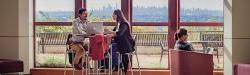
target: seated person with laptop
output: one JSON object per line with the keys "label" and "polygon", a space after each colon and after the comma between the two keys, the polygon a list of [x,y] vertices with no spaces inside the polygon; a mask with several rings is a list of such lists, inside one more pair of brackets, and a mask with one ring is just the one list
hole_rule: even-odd
{"label": "seated person with laptop", "polygon": [[[81,62],[80,59],[85,56],[84,55],[84,54],[87,49],[86,46],[87,48],[87,41],[86,43],[85,38],[89,36],[89,33],[88,35],[86,31],[87,29],[87,14],[88,16],[86,9],[82,8],[81,7],[78,11],[78,13],[79,17],[75,19],[72,23],[72,39],[71,37],[72,43],[70,44],[70,48],[75,52],[75,56],[72,64],[76,70],[81,70],[82,68]],[[85,62],[84,66],[86,64]]]}
{"label": "seated person with laptop", "polygon": [[81,58],[84,58],[85,51],[89,50],[88,49],[88,47],[89,41],[84,39],[88,38],[90,35],[101,34],[104,32],[104,31],[102,23],[88,23],[87,18],[88,14],[86,9],[82,8],[81,7],[78,11],[78,13],[79,17],[75,19],[72,23],[72,36],[71,41],[73,42],[69,44],[70,48],[74,51],[75,54],[72,65],[76,70],[80,70],[83,68],[81,67],[86,65],[86,62],[83,61],[83,65],[81,63]]}
{"label": "seated person with laptop", "polygon": [[91,35],[101,33],[105,30],[102,29],[102,25],[98,24],[88,25],[91,23],[88,23],[87,18],[87,10],[83,8],[80,8],[78,12],[79,16],[79,17],[75,19],[72,23],[72,39],[71,37],[72,43],[71,42],[69,46],[73,50],[75,54],[72,65],[73,65],[76,70],[80,70],[83,68],[81,67],[86,65],[86,61],[85,63],[83,60],[83,65],[81,63],[82,61],[80,61],[82,57],[83,59],[84,57],[85,51],[89,50],[88,49],[88,42],[89,44],[88,40],[84,40],[87,38]]}

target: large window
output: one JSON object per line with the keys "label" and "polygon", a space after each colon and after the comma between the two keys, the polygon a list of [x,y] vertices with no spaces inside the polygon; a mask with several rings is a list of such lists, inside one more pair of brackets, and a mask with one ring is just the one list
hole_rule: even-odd
{"label": "large window", "polygon": [[168,20],[168,8],[167,10],[168,4],[168,0],[133,0],[133,22],[167,22]]}
{"label": "large window", "polygon": [[180,18],[181,20],[179,21],[184,22],[223,22],[223,0],[180,0],[180,7],[181,5],[180,13],[181,17]]}
{"label": "large window", "polygon": [[[167,54],[168,52],[164,49],[167,49],[167,37],[168,27],[166,26],[141,26],[137,25],[139,26],[133,26],[133,35],[135,35],[137,36],[136,45],[137,50],[140,63],[142,69],[143,68],[147,68],[162,69],[166,69],[168,66],[168,58]],[[137,68],[137,63],[136,58],[134,55],[133,62],[133,67],[136,68]]]}
{"label": "large window", "polygon": [[209,49],[212,49],[214,57],[213,56],[214,62],[214,68],[217,69],[223,69],[223,24],[223,0],[180,0],[180,20],[181,28],[187,28],[185,29],[189,30],[189,37],[188,39],[190,43],[194,46],[195,51],[201,52],[205,51]]}
{"label": "large window", "polygon": [[36,9],[35,14],[35,18],[36,16],[35,21],[38,22],[68,22],[73,20],[74,16],[74,2],[76,1],[72,0],[35,0],[36,3],[35,4],[36,6],[35,11]]}
{"label": "large window", "polygon": [[[133,34],[137,36],[136,44],[137,46],[137,50],[139,58],[139,60],[141,63],[141,67],[144,68],[164,69],[168,68],[168,60],[167,51],[164,49],[167,49],[167,37],[168,27],[166,22],[168,21],[168,0],[133,0],[132,7],[132,18],[133,26],[132,31],[133,29]],[[137,68],[136,63],[136,59],[134,56],[133,60],[134,66],[132,67]]]}
{"label": "large window", "polygon": [[[115,9],[121,9],[125,10],[125,16],[132,20],[131,24],[132,26],[132,34],[137,36],[136,42],[136,46],[140,62],[141,68],[160,69],[165,69],[169,68],[168,51],[168,47],[169,41],[174,39],[168,38],[168,34],[174,33],[174,27],[179,25],[172,25],[168,26],[168,20],[172,22],[177,21],[173,19],[168,17],[169,13],[169,8],[179,8],[174,6],[168,6],[169,0],[132,0],[132,4],[124,4],[126,3],[130,3],[131,0],[35,0],[35,9],[34,13],[35,17],[35,24],[34,28],[35,38],[35,62],[36,67],[64,67],[65,58],[64,54],[66,50],[65,41],[67,34],[71,32],[71,23],[74,18],[78,16],[74,14],[76,13],[78,8],[86,8],[89,14],[87,19],[91,22],[103,22],[106,29],[113,29],[115,24],[112,20],[112,14]],[[188,29],[189,33],[189,37],[188,41],[190,41],[196,49],[200,52],[206,48],[210,48],[217,49],[214,53],[214,57],[215,69],[223,69],[223,45],[221,44],[223,37],[223,0],[180,0],[180,27]],[[134,55],[133,60],[133,68],[137,68],[137,61]],[[203,46],[203,43],[207,43],[208,46]],[[132,5],[132,9],[127,7],[131,7],[128,5]],[[173,30],[173,31],[168,32],[168,30]],[[71,67],[70,66],[67,62],[67,66]]]}
{"label": "large window", "polygon": [[86,0],[87,2],[86,1],[87,6],[86,6],[89,13],[89,21],[94,22],[111,22],[112,20],[112,14],[115,9],[121,9],[121,0]]}
{"label": "large window", "polygon": [[[73,20],[75,16],[75,0],[34,0],[35,2],[34,6],[35,8],[34,15],[35,13],[35,23],[34,30],[35,36],[35,62],[35,67],[63,67],[65,59],[64,54],[66,50],[65,44],[66,38],[68,33],[71,32],[71,23],[69,22],[73,21]],[[68,66],[70,66],[69,63]]]}
{"label": "large window", "polygon": [[[66,47],[65,45],[68,33],[72,32],[71,31],[71,26],[62,26],[58,25],[56,26],[37,26],[35,27],[36,41],[35,60],[35,65],[38,67],[62,67],[64,66],[65,58]],[[67,61],[67,66],[70,66],[68,62]]]}

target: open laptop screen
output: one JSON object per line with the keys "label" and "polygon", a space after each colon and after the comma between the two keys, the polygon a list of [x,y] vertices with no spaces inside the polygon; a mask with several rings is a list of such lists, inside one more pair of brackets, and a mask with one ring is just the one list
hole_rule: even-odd
{"label": "open laptop screen", "polygon": [[91,22],[87,24],[87,33],[90,34],[100,34],[104,32],[104,30],[103,23],[101,22]]}

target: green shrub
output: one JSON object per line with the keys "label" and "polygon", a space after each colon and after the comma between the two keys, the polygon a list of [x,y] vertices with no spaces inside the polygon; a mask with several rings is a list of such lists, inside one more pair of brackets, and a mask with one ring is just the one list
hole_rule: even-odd
{"label": "green shrub", "polygon": [[[47,56],[44,60],[43,64],[42,62],[41,65],[43,67],[64,67],[65,63],[65,57],[53,56]],[[68,63],[67,61],[67,66],[69,66]]]}

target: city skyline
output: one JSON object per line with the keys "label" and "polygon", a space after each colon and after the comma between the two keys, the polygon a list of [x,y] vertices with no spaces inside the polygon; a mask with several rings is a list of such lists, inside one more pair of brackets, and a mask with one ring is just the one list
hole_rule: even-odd
{"label": "city skyline", "polygon": [[[36,3],[36,11],[74,11],[74,0],[37,0]],[[188,0],[180,0],[181,8],[186,9],[191,9],[195,8],[211,10],[223,10],[223,0]],[[119,9],[121,7],[120,4],[120,0],[105,0],[107,1],[99,0],[93,0],[89,1],[87,0],[87,8],[93,10],[99,10],[105,7],[111,6],[114,9]],[[133,0],[133,7],[168,7],[168,0]],[[101,3],[99,2],[102,1]]]}
{"label": "city skyline", "polygon": [[[153,7],[148,8],[142,7],[136,7],[132,13],[133,15],[133,21],[153,22],[164,22],[168,21],[168,8],[162,7],[155,8]],[[223,11],[215,10],[196,9],[195,8],[193,9],[180,9],[180,15],[181,21],[223,21]],[[56,19],[60,21],[70,21],[72,20],[74,15],[74,11],[62,11],[52,12],[38,11],[40,12],[36,12],[37,17],[36,18],[37,21],[42,21],[42,19],[44,19],[43,21],[50,21],[45,19]],[[96,19],[108,21],[106,20],[111,19],[112,14],[113,10],[112,7],[106,7],[101,10],[96,10],[90,11],[88,12],[94,14],[88,17],[90,18],[94,18],[95,17]],[[150,10],[152,11],[147,11]]]}

